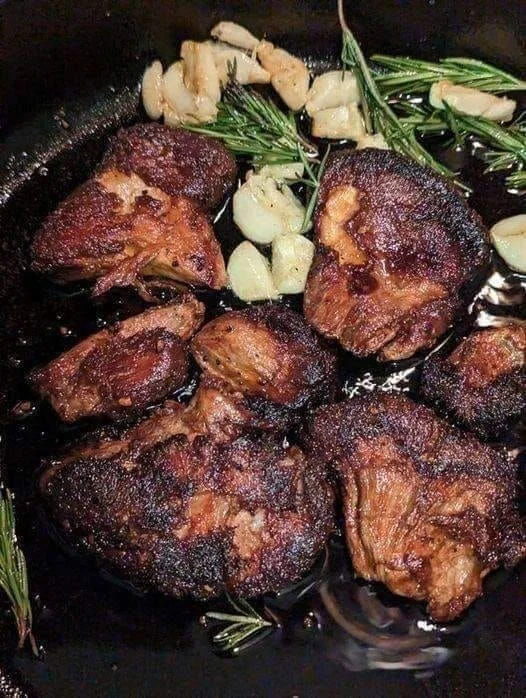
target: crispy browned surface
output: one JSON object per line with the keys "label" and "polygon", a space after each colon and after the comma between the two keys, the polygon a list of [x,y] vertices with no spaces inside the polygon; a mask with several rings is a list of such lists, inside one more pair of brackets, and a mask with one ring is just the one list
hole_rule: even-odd
{"label": "crispy browned surface", "polygon": [[183,416],[183,421],[188,427],[190,433],[209,434],[217,441],[228,441],[248,431],[261,431],[284,432],[297,420],[297,416],[293,410],[260,397],[253,397],[235,389],[223,381],[205,373],[200,380],[198,388]]}
{"label": "crispy browned surface", "polygon": [[483,577],[501,564],[513,566],[526,554],[526,541],[515,501],[517,481],[515,470],[501,452],[481,443],[435,416],[433,412],[401,395],[371,395],[319,409],[313,421],[310,437],[311,460],[333,466],[339,475],[343,496],[347,540],[355,570],[365,579],[382,581],[395,593],[427,602],[430,615],[440,621],[453,620],[481,594]]}
{"label": "crispy browned surface", "polygon": [[201,325],[205,307],[191,294],[186,294],[173,303],[148,310],[90,336],[39,370],[33,371],[28,379],[41,396],[47,398],[62,419],[69,423],[84,417],[106,415],[113,417],[140,411],[150,404],[157,402],[171,392],[185,385],[188,373],[188,356],[185,344]]}
{"label": "crispy browned surface", "polygon": [[498,437],[524,414],[526,409],[526,328],[517,325],[475,331],[462,340],[458,347],[448,356],[440,355],[432,356],[424,365],[421,382],[421,392],[425,398],[445,409],[463,424],[482,437]]}
{"label": "crispy browned surface", "polygon": [[306,458],[297,447],[283,447],[282,439],[271,436],[244,436],[232,441],[219,443],[206,436],[196,436],[190,441],[184,434],[180,408],[171,404],[117,439],[106,439],[78,447],[52,464],[41,478],[41,487],[58,522],[82,549],[95,553],[99,561],[138,584],[170,595],[206,598],[228,591],[245,596],[276,590],[299,578],[313,562],[325,543],[332,525],[332,494],[320,465],[307,465]]}
{"label": "crispy browned surface", "polygon": [[470,210],[460,195],[439,175],[392,151],[366,149],[359,151],[341,151],[331,156],[322,178],[315,218],[316,255],[309,276],[304,298],[305,317],[321,334],[339,340],[344,348],[360,356],[375,354],[382,360],[394,360],[409,357],[420,349],[431,346],[452,322],[462,306],[461,290],[488,262],[487,234],[479,217]]}
{"label": "crispy browned surface", "polygon": [[98,279],[94,289],[94,296],[103,293],[115,286],[140,285],[142,277],[161,277],[198,286],[223,287],[227,281],[223,257],[207,215],[195,201],[183,196],[171,197],[159,189],[150,187],[134,173],[126,174],[114,169],[106,169],[78,188],[46,219],[34,239],[31,252],[33,270],[50,275],[59,280]]}
{"label": "crispy browned surface", "polygon": [[308,326],[299,314],[283,306],[277,305],[269,305],[226,313],[206,324],[192,341],[192,353],[203,370],[227,383],[231,388],[244,394],[269,400],[279,405],[295,408],[299,408],[331,399],[336,385],[336,359],[334,353]]}
{"label": "crispy browned surface", "polygon": [[196,200],[205,208],[215,208],[234,184],[237,171],[236,161],[232,154],[217,140],[182,129],[174,129],[155,123],[147,123],[120,130],[112,140],[102,164],[104,168],[114,168],[128,174],[135,173],[148,185],[159,188],[164,192],[175,197],[182,195]]}

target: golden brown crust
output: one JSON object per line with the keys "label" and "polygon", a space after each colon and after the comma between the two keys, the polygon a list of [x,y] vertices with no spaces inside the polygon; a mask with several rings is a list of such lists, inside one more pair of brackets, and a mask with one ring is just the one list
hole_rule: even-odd
{"label": "golden brown crust", "polygon": [[192,353],[203,370],[227,383],[232,389],[253,397],[266,399],[279,405],[296,409],[331,399],[334,393],[337,375],[335,353],[308,326],[300,315],[282,305],[268,305],[223,314],[205,325],[192,341]]}
{"label": "golden brown crust", "polygon": [[395,593],[428,602],[429,613],[438,621],[452,620],[481,594],[483,577],[501,564],[512,566],[526,555],[526,540],[516,504],[517,479],[515,469],[502,452],[480,443],[472,436],[459,431],[434,415],[432,411],[400,395],[370,395],[320,409],[314,418],[310,434],[311,460],[333,466],[339,475],[343,496],[347,540],[356,572],[367,579],[382,581]]}
{"label": "golden brown crust", "polygon": [[172,197],[185,196],[198,202],[206,209],[212,209],[219,205],[224,197],[234,184],[237,172],[237,165],[234,157],[218,140],[182,129],[171,128],[155,123],[147,123],[120,130],[111,140],[102,164],[103,169],[114,168],[127,174],[135,173],[148,185],[159,189]]}
{"label": "golden brown crust", "polygon": [[463,288],[489,261],[487,234],[480,219],[450,185],[435,173],[392,151],[367,149],[359,151],[341,151],[331,156],[322,178],[315,216],[316,255],[308,279],[304,299],[305,318],[322,334],[339,340],[344,348],[360,356],[375,354],[382,360],[395,360],[409,357],[420,349],[431,346],[453,321],[461,309]]}
{"label": "golden brown crust", "polygon": [[135,174],[126,175],[114,169],[103,171],[73,192],[44,222],[32,243],[32,267],[34,271],[51,275],[58,280],[98,279],[93,295],[104,293],[114,286],[138,285],[142,277],[152,276],[172,279],[183,283],[220,288],[226,284],[226,273],[222,254],[207,215],[195,202],[183,196],[171,197],[160,190],[149,187]]}
{"label": "golden brown crust", "polygon": [[285,447],[280,438],[245,436],[223,444],[205,436],[197,436],[192,440],[176,434],[180,425],[178,409],[174,407],[158,413],[118,439],[84,445],[51,465],[41,478],[41,488],[56,518],[64,530],[83,549],[95,554],[101,562],[136,583],[175,596],[211,597],[228,591],[246,597],[278,589],[298,579],[311,566],[331,531],[333,495],[320,466],[310,466],[298,447]]}
{"label": "golden brown crust", "polygon": [[63,421],[73,422],[81,418],[105,415],[115,418],[139,412],[149,405],[159,401],[171,392],[183,386],[188,377],[188,354],[185,344],[201,325],[205,307],[191,294],[186,294],[167,306],[153,308],[90,336],[42,368],[32,372],[29,378],[31,384],[43,397],[48,399]]}
{"label": "golden brown crust", "polygon": [[484,329],[473,332],[463,339],[455,350],[448,357],[442,352],[429,358],[424,364],[420,387],[423,397],[444,409],[457,420],[480,436],[486,438],[497,438],[524,415],[526,410],[526,328],[517,325]]}

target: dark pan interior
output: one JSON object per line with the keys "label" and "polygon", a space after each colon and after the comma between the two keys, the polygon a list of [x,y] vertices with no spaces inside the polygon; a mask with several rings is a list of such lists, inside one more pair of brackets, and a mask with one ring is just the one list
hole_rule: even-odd
{"label": "dark pan interior", "polygon": [[[119,126],[142,118],[138,103],[138,80],[148,59],[158,55],[165,65],[177,57],[181,38],[202,38],[219,19],[233,19],[307,57],[318,68],[333,64],[340,48],[335,2],[186,2],[92,1],[11,0],[2,7],[7,65],[7,88],[2,103],[3,146],[0,152],[0,419],[6,423],[2,435],[2,475],[16,492],[19,526],[27,555],[37,618],[36,634],[45,651],[44,662],[10,651],[14,638],[8,616],[0,624],[0,696],[7,685],[23,685],[26,692],[44,696],[320,696],[366,696],[520,695],[524,690],[526,606],[522,590],[526,578],[525,567],[493,580],[485,598],[477,604],[450,660],[433,674],[405,672],[350,672],[305,638],[300,618],[292,620],[290,629],[232,661],[215,656],[197,619],[203,610],[199,605],[136,595],[115,585],[57,545],[35,504],[33,484],[39,457],[72,435],[45,409],[23,421],[13,421],[11,410],[16,401],[29,397],[22,378],[29,368],[50,358],[102,323],[139,309],[138,301],[125,293],[95,306],[81,292],[59,291],[26,271],[27,243],[42,217],[89,174],[104,148],[107,136]],[[425,57],[463,55],[484,58],[520,74],[526,68],[520,28],[525,18],[522,0],[470,2],[356,0],[348,3],[348,17],[366,52],[403,53]],[[489,222],[525,210],[520,198],[501,194],[497,181],[490,181],[473,202]],[[228,219],[219,231],[227,248],[235,240]]]}

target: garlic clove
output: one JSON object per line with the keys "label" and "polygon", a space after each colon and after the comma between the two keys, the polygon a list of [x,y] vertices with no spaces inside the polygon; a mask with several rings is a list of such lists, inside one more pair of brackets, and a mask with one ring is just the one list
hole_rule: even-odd
{"label": "garlic clove", "polygon": [[281,294],[296,294],[304,291],[309,270],[312,264],[314,253],[314,244],[303,235],[291,234],[275,237],[272,246],[272,276],[275,287]]}
{"label": "garlic clove", "polygon": [[151,65],[147,67],[143,75],[142,82],[142,99],[144,108],[147,114],[151,119],[158,120],[161,116],[163,112],[162,84],[163,70],[161,62],[155,59]]}
{"label": "garlic clove", "polygon": [[213,52],[214,58],[220,81],[223,86],[227,84],[229,79],[228,73],[229,69],[229,64],[235,65],[236,71],[236,79],[241,85],[252,84],[265,84],[270,82],[270,74],[252,57],[240,50],[224,44],[216,42],[207,42]]}
{"label": "garlic clove", "polygon": [[253,174],[235,193],[233,199],[233,219],[245,237],[259,244],[269,244],[278,235],[300,232],[303,224],[305,209],[287,185],[283,184],[279,186],[275,180],[259,174]]}
{"label": "garlic clove", "polygon": [[526,213],[499,220],[490,230],[490,235],[492,243],[500,256],[511,269],[522,273],[526,273]]}
{"label": "garlic clove", "polygon": [[508,121],[512,119],[516,106],[516,102],[506,97],[498,97],[480,90],[455,84],[447,80],[442,80],[432,84],[429,94],[430,104],[437,109],[444,109],[444,102],[459,113],[474,116],[481,116],[496,121]]}
{"label": "garlic clove", "polygon": [[228,261],[227,272],[230,287],[237,297],[246,302],[273,299],[279,296],[278,292],[274,285],[270,270],[270,265],[266,259],[250,241],[244,241],[234,249]]}
{"label": "garlic clove", "polygon": [[311,131],[313,136],[321,138],[336,139],[349,139],[358,141],[366,135],[366,133],[361,114],[356,104],[351,104],[318,111],[313,114]]}
{"label": "garlic clove", "polygon": [[271,74],[271,84],[284,102],[291,110],[296,111],[302,108],[305,104],[309,88],[310,76],[308,70],[303,61],[284,50],[276,47],[268,41],[260,41],[257,48],[257,55],[262,65]]}
{"label": "garlic clove", "polygon": [[214,26],[210,33],[212,37],[239,48],[250,51],[255,51],[260,41],[255,37],[246,29],[240,25],[232,22],[224,21]]}
{"label": "garlic clove", "polygon": [[368,148],[382,149],[386,150],[390,149],[382,134],[378,133],[379,134],[367,134],[358,140],[356,147],[357,150]]}
{"label": "garlic clove", "polygon": [[162,93],[165,104],[165,122],[167,122],[167,113],[171,114],[170,120],[188,121],[196,109],[196,104],[195,95],[188,89],[184,83],[184,68],[183,61],[177,61],[170,66],[163,76],[162,85]]}
{"label": "garlic clove", "polygon": [[316,112],[324,109],[338,107],[352,102],[358,104],[360,101],[360,94],[356,78],[351,71],[330,71],[315,78],[308,93],[306,105],[306,111],[311,116]]}
{"label": "garlic clove", "polygon": [[262,176],[272,178],[279,182],[292,181],[300,179],[303,177],[305,168],[302,162],[295,163],[291,163],[271,165],[265,165],[257,172]]}
{"label": "garlic clove", "polygon": [[197,101],[204,100],[217,104],[221,97],[221,91],[219,77],[211,47],[206,43],[201,43],[193,41],[184,41],[181,47],[181,57],[184,62],[184,82],[187,88],[196,95]]}

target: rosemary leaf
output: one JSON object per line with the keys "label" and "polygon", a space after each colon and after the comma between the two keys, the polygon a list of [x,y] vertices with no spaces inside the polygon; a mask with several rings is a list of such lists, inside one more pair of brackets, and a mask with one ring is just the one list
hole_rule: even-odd
{"label": "rosemary leaf", "polygon": [[339,0],[339,11],[343,34],[342,63],[353,70],[357,79],[361,95],[366,128],[369,133],[382,133],[390,148],[407,156],[419,163],[432,168],[447,178],[452,179],[463,189],[468,190],[466,186],[456,179],[456,174],[437,160],[421,145],[416,136],[414,128],[400,119],[384,99],[377,86],[359,45],[346,23],[343,14],[342,2]]}
{"label": "rosemary leaf", "polygon": [[241,86],[232,75],[224,91],[222,99],[218,106],[217,120],[209,124],[198,125],[192,124],[183,124],[186,129],[221,139],[234,154],[248,157],[254,166],[259,167],[268,164],[285,164],[299,161],[303,156],[309,162],[314,162],[318,155],[317,148],[299,133],[294,116],[283,112],[269,99],[265,98],[253,89]]}
{"label": "rosemary leaf", "polygon": [[0,586],[8,597],[17,627],[19,639],[18,647],[22,648],[26,641],[29,640],[33,653],[38,655],[38,652],[32,631],[32,611],[29,597],[27,571],[26,563],[24,555],[18,544],[15,527],[15,521],[13,505],[13,497],[10,491],[0,485]]}
{"label": "rosemary leaf", "polygon": [[233,654],[238,654],[256,641],[267,635],[273,628],[273,623],[265,619],[253,608],[249,602],[241,598],[235,599],[227,594],[227,599],[232,607],[240,615],[220,612],[206,612],[205,618],[229,624],[213,636],[212,641],[221,651]]}
{"label": "rosemary leaf", "polygon": [[388,96],[396,94],[418,94],[427,92],[433,83],[442,80],[449,80],[460,85],[464,85],[492,93],[499,93],[520,90],[526,90],[526,82],[489,64],[478,60],[466,58],[447,58],[434,62],[406,57],[398,57],[383,55],[373,55],[371,59],[377,65],[372,67],[376,83],[383,95]]}

